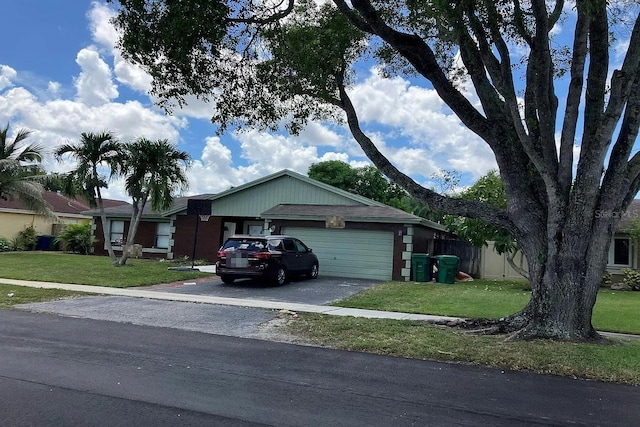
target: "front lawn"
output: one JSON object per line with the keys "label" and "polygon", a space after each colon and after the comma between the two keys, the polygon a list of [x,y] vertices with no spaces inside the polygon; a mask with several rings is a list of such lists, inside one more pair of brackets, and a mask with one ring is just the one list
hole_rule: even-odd
{"label": "front lawn", "polygon": [[[452,285],[436,283],[390,282],[380,285],[333,304],[337,306],[368,309],[462,317],[476,317],[499,318],[516,312],[524,307],[530,298],[530,292],[525,289],[525,282],[517,281],[500,281],[479,280],[472,282],[460,282]],[[598,295],[593,317],[593,324],[596,329],[603,331],[640,334],[640,292],[627,292],[602,289]]]}
{"label": "front lawn", "polygon": [[1,252],[0,257],[0,278],[102,286],[121,288],[173,282],[211,276],[211,273],[205,273],[197,271],[185,271],[167,270],[171,266],[178,266],[178,263],[168,262],[161,262],[157,260],[129,259],[124,267],[116,267],[111,264],[109,257],[68,254],[60,252]]}

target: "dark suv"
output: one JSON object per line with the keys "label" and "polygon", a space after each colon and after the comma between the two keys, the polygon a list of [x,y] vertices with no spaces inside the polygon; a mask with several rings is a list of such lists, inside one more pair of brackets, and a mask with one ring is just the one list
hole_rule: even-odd
{"label": "dark suv", "polygon": [[294,237],[277,235],[266,236],[234,235],[227,239],[218,252],[218,260],[216,264],[216,273],[224,283],[230,284],[237,278],[260,278],[279,285],[286,283],[291,275],[305,275],[313,280],[318,276],[319,268],[318,257],[303,242]]}

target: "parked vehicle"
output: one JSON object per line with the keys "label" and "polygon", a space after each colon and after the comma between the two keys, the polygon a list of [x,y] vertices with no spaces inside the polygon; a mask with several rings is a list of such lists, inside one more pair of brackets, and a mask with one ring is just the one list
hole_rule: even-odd
{"label": "parked vehicle", "polygon": [[235,235],[227,239],[218,252],[218,260],[216,264],[216,273],[224,283],[231,284],[235,279],[244,278],[258,278],[279,285],[285,284],[291,276],[305,275],[312,279],[317,278],[319,271],[319,264],[317,256],[301,241],[295,237],[276,235],[267,236]]}

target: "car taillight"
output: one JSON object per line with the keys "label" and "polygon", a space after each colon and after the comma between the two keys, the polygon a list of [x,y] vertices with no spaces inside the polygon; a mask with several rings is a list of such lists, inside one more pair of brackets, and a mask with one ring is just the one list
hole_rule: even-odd
{"label": "car taillight", "polygon": [[259,259],[267,259],[271,258],[271,253],[269,252],[256,252],[252,255],[256,258]]}
{"label": "car taillight", "polygon": [[226,258],[226,252],[222,250],[219,250],[217,253],[218,258]]}

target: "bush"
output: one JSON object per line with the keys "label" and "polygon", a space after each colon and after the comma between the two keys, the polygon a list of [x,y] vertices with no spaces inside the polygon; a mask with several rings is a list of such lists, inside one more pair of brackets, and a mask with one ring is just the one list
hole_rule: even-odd
{"label": "bush", "polygon": [[602,280],[601,283],[601,287],[603,287],[610,288],[613,282],[611,273],[607,271],[606,270],[603,274]]}
{"label": "bush", "polygon": [[622,284],[630,289],[635,291],[640,290],[640,271],[635,270],[631,269],[623,269],[623,275]]}
{"label": "bush", "polygon": [[11,241],[3,237],[0,237],[0,252],[13,251],[14,247]]}
{"label": "bush", "polygon": [[17,250],[34,250],[36,247],[38,238],[34,226],[28,226],[23,230],[19,232],[17,237],[13,241],[13,247]]}
{"label": "bush", "polygon": [[91,231],[91,225],[87,223],[88,224],[67,224],[55,239],[55,243],[59,243],[64,251],[82,254],[85,255],[90,253],[92,249],[94,241],[95,241]]}

